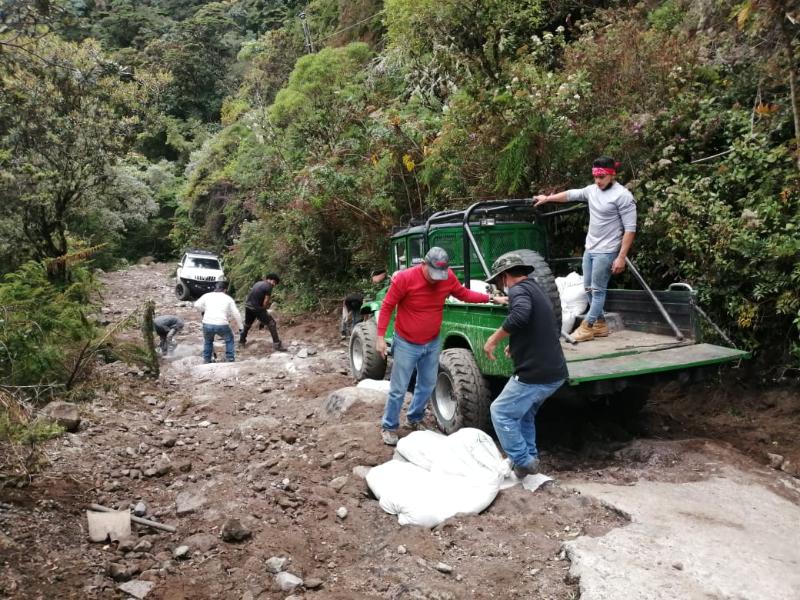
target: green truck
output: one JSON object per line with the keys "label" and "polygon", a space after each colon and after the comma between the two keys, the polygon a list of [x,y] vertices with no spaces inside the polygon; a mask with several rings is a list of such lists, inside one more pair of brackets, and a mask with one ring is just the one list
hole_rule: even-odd
{"label": "green truck", "polygon": [[[561,341],[569,371],[568,383],[556,395],[642,403],[650,389],[663,380],[676,379],[685,382],[701,379],[709,369],[750,357],[747,352],[736,349],[696,303],[696,294],[688,284],[674,284],[664,291],[652,291],[633,263],[628,260],[628,268],[642,289],[608,289],[605,311],[612,335],[581,344],[573,344],[568,334]],[[502,254],[514,250],[535,267],[531,275],[550,298],[557,321],[561,324],[561,305],[554,275],[567,272],[581,257],[552,257],[548,245],[550,225],[565,214],[584,209],[583,204],[545,213],[533,208],[531,199],[480,201],[463,210],[438,212],[422,223],[397,230],[390,239],[389,274],[419,264],[430,247],[439,246],[448,252],[452,269],[466,286],[484,291],[492,262]],[[431,402],[438,425],[447,434],[464,427],[475,427],[491,432],[489,406],[514,370],[511,362],[499,348],[495,362],[488,359],[482,349],[489,335],[503,323],[508,307],[490,304],[466,304],[451,298],[445,304],[440,340],[442,345],[437,382]],[[376,351],[377,317],[386,288],[376,298],[366,301],[361,310],[366,318],[352,330],[349,346],[351,371],[356,380],[385,378],[387,363]],[[728,343],[729,347],[703,342],[702,319]],[[390,344],[393,333],[393,320],[385,335]]]}

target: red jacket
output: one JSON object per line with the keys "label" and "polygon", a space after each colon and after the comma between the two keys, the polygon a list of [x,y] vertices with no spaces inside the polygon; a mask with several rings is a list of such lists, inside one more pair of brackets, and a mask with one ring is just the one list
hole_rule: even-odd
{"label": "red jacket", "polygon": [[377,325],[378,335],[384,337],[393,313],[397,307],[397,315],[395,321],[395,330],[403,339],[416,344],[425,344],[435,339],[439,334],[442,322],[444,301],[450,294],[462,301],[472,303],[485,303],[490,301],[490,295],[469,290],[460,283],[451,269],[448,273],[448,279],[431,283],[426,278],[423,272],[426,265],[422,264],[401,271],[394,275],[388,292],[382,303]]}

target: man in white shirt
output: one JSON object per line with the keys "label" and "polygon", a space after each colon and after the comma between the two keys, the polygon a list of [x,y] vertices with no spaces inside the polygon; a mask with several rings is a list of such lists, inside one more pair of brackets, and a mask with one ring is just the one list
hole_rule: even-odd
{"label": "man in white shirt", "polygon": [[222,281],[217,283],[215,291],[207,293],[198,299],[194,305],[202,314],[202,325],[204,342],[203,353],[204,364],[212,361],[213,345],[214,339],[218,335],[225,340],[226,360],[231,363],[235,360],[234,345],[234,332],[228,322],[233,321],[236,335],[242,327],[242,317],[233,299],[226,293],[228,286],[227,282]]}

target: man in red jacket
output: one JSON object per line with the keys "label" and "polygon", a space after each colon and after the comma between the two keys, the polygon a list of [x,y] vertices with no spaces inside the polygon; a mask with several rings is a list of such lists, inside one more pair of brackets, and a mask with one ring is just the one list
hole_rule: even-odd
{"label": "man in red jacket", "polygon": [[376,349],[385,359],[387,351],[387,345],[384,337],[393,313],[397,309],[392,347],[393,363],[389,391],[382,423],[382,437],[385,444],[396,445],[400,411],[413,371],[417,371],[416,383],[412,400],[406,415],[406,426],[413,430],[419,429],[428,401],[436,382],[440,347],[439,334],[442,322],[444,301],[450,295],[462,301],[471,303],[504,302],[505,298],[494,299],[487,294],[471,291],[463,286],[449,267],[449,257],[444,249],[433,246],[426,255],[423,263],[395,274],[381,308],[378,320]]}

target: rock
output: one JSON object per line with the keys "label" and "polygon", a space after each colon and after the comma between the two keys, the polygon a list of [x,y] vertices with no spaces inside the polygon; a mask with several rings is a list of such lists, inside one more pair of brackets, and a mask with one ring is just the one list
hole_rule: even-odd
{"label": "rock", "polygon": [[154,467],[157,475],[161,476],[166,474],[170,472],[172,468],[172,464],[170,460],[166,456],[162,456],[162,458],[158,461]]}
{"label": "rock", "polygon": [[317,352],[316,348],[312,347],[308,347],[307,350],[308,357],[309,356],[313,356],[317,354]]}
{"label": "rock", "polygon": [[131,537],[123,539],[118,542],[117,550],[121,552],[125,553],[129,552],[133,550],[136,544],[136,540]]}
{"label": "rock", "polygon": [[348,516],[348,511],[346,507],[342,506],[336,510],[336,513],[337,517],[343,520]]}
{"label": "rock", "polygon": [[323,409],[326,414],[330,416],[340,416],[346,412],[354,404],[358,402],[369,405],[377,405],[384,406],[386,399],[386,393],[365,388],[359,388],[350,386],[340,389],[330,393],[326,400],[323,403]]}
{"label": "rock", "polygon": [[161,437],[161,445],[168,448],[174,447],[177,441],[177,434],[170,432],[168,432]]}
{"label": "rock", "polygon": [[152,542],[147,539],[141,539],[136,545],[133,549],[136,552],[150,552],[152,548]]}
{"label": "rock", "polygon": [[221,530],[221,538],[226,542],[230,543],[239,542],[249,538],[252,534],[251,531],[244,527],[238,519],[234,518],[229,518],[224,523]]}
{"label": "rock", "polygon": [[202,493],[189,491],[180,492],[176,498],[176,512],[179,516],[191,513],[205,505],[207,501],[207,499]]}
{"label": "rock", "polygon": [[256,435],[260,433],[264,433],[279,428],[281,424],[279,420],[274,417],[263,415],[248,418],[239,424],[236,429],[240,435]]}
{"label": "rock", "polygon": [[112,563],[108,565],[107,572],[112,579],[119,582],[127,581],[139,572],[139,568],[133,564],[126,564]]}
{"label": "rock", "polygon": [[204,420],[198,423],[198,427],[204,428],[208,428],[211,424],[210,421],[206,420]]}
{"label": "rock", "polygon": [[333,458],[335,460],[339,460],[345,457],[345,452],[341,451],[334,453]]}
{"label": "rock", "polygon": [[293,592],[298,587],[303,585],[303,580],[297,576],[287,572],[280,572],[275,577],[275,579],[282,592]]}
{"label": "rock", "polygon": [[149,468],[144,471],[144,476],[147,477],[153,477],[157,475],[158,471],[154,468]]}
{"label": "rock", "polygon": [[372,467],[360,465],[353,468],[352,471],[354,475],[362,479],[366,479],[367,475]]}
{"label": "rock", "polygon": [[323,583],[322,579],[314,578],[309,578],[304,580],[304,587],[309,590],[316,589],[322,587]]}
{"label": "rock", "polygon": [[452,573],[453,569],[450,565],[447,564],[442,562],[438,562],[435,566],[436,570],[447,574]]}
{"label": "rock", "polygon": [[297,439],[297,433],[290,431],[281,433],[281,439],[285,442],[289,444],[294,444]]}
{"label": "rock", "polygon": [[147,512],[147,507],[143,501],[139,501],[135,506],[133,510],[133,515],[140,517],[144,516]]}
{"label": "rock", "polygon": [[284,557],[277,557],[273,556],[267,560],[265,564],[267,571],[276,574],[282,572],[286,565],[288,559]]}
{"label": "rock", "polygon": [[176,559],[181,560],[189,558],[191,551],[190,547],[187,545],[181,545],[176,548],[173,552],[173,557]]}
{"label": "rock", "polygon": [[769,461],[771,467],[775,469],[779,469],[785,458],[781,455],[772,453],[767,453],[767,457]]}
{"label": "rock", "polygon": [[218,546],[218,539],[213,535],[206,533],[197,533],[183,540],[183,544],[189,547],[193,551],[204,553]]}
{"label": "rock", "polygon": [[673,563],[672,567],[677,570],[682,571],[684,568],[683,564],[680,562],[675,562],[677,563]]}
{"label": "rock", "polygon": [[407,553],[407,550],[405,546],[403,545],[398,545],[397,549],[397,553],[403,555]]}
{"label": "rock", "polygon": [[329,484],[331,488],[338,492],[340,492],[345,485],[347,484],[348,480],[348,476],[341,476],[332,480]]}
{"label": "rock", "polygon": [[118,586],[118,589],[129,595],[141,600],[147,596],[151,590],[156,586],[154,582],[142,580],[131,580]]}
{"label": "rock", "polygon": [[302,358],[306,358],[310,355],[307,348],[301,348],[297,353],[297,357]]}
{"label": "rock", "polygon": [[800,478],[800,463],[798,463],[788,459],[785,459],[780,466],[780,470],[794,477]]}
{"label": "rock", "polygon": [[60,401],[54,401],[46,405],[42,411],[45,416],[59,425],[68,431],[73,432],[78,430],[81,420],[77,406],[71,403]]}

